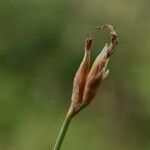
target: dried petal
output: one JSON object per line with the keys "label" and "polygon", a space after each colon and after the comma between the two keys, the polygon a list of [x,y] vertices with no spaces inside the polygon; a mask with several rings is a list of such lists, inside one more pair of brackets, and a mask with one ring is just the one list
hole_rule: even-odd
{"label": "dried petal", "polygon": [[113,53],[115,49],[118,44],[118,36],[116,32],[114,27],[113,26],[109,24],[104,24],[106,25],[98,26],[97,29],[101,29],[99,28],[104,29],[105,29],[109,31],[111,36],[109,47],[107,51],[107,58],[109,58]]}
{"label": "dried petal", "polygon": [[92,39],[88,33],[85,43],[85,51],[83,59],[77,72],[76,73],[74,80],[73,87],[71,102],[71,112],[74,113],[82,102],[83,94],[84,90],[87,77],[87,76],[89,72],[90,56],[91,49]]}
{"label": "dried petal", "polygon": [[94,98],[96,94],[96,92],[103,78],[103,75],[105,71],[105,68],[104,68],[107,61],[107,53],[105,53],[107,44],[102,51],[95,60],[92,66],[87,78],[84,92],[83,99],[82,103],[85,105],[89,104]]}
{"label": "dried petal", "polygon": [[[108,24],[102,26],[101,25],[101,28],[105,28],[109,30],[110,31],[111,39],[109,44],[107,43],[101,52],[95,60],[87,77],[84,93],[83,98],[82,104],[84,105],[88,105],[94,98],[96,94],[96,92],[101,82],[108,76],[109,72],[109,70],[107,70],[107,66],[109,61],[109,58],[113,53],[118,43],[118,40],[117,35],[113,26]],[[99,29],[100,27],[96,27]]]}

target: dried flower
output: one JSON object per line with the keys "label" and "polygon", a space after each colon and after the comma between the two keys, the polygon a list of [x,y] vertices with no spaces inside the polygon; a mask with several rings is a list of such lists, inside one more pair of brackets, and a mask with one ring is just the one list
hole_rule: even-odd
{"label": "dried flower", "polygon": [[71,100],[71,104],[68,112],[61,129],[60,131],[54,147],[54,150],[60,150],[60,148],[63,142],[66,133],[70,123],[72,119],[78,112],[89,104],[94,98],[96,94],[98,88],[101,82],[108,76],[109,72],[108,68],[107,67],[110,57],[113,53],[115,49],[118,44],[118,38],[115,30],[113,26],[109,24],[104,24],[106,25],[98,26],[97,29],[103,28],[101,29],[107,29],[110,33],[110,38],[111,36],[110,42],[106,44],[101,52],[97,57],[94,62],[91,68],[92,69],[89,69],[90,59],[91,47],[92,43],[92,39],[88,33],[85,42],[85,50],[83,59],[76,73],[73,84],[73,88]]}
{"label": "dried flower", "polygon": [[97,29],[106,29],[110,32],[111,40],[110,38],[110,43],[106,43],[106,44],[101,52],[97,57],[94,62],[91,68],[92,69],[89,69],[90,59],[91,47],[92,43],[92,39],[89,34],[87,35],[85,43],[85,53],[83,59],[77,72],[74,79],[72,96],[71,101],[71,106],[69,111],[69,115],[74,115],[91,102],[94,98],[96,94],[98,88],[101,82],[108,76],[109,72],[109,71],[107,68],[110,56],[112,55],[115,49],[118,44],[118,37],[115,30],[113,26],[109,24],[104,24],[106,25],[98,26]]}
{"label": "dried flower", "polygon": [[71,105],[70,109],[69,114],[72,115],[76,113],[76,111],[80,106],[82,102],[83,95],[86,81],[87,76],[89,72],[90,59],[91,47],[92,43],[92,39],[88,33],[85,41],[85,49],[84,56],[79,68],[76,73],[73,84],[73,88],[71,101]]}

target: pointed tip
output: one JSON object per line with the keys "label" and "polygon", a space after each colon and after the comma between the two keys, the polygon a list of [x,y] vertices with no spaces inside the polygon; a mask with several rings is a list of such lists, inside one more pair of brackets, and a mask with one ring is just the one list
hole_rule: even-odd
{"label": "pointed tip", "polygon": [[85,43],[85,50],[88,51],[91,49],[93,39],[91,37],[89,33],[87,33]]}

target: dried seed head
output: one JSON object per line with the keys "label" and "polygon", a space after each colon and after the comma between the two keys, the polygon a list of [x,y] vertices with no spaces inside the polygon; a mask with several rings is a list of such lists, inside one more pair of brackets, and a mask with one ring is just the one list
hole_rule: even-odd
{"label": "dried seed head", "polygon": [[109,24],[104,24],[106,25],[98,26],[97,29],[106,29],[110,32],[110,36],[111,38],[109,43],[106,43],[106,44],[101,52],[97,57],[94,62],[90,70],[89,71],[90,55],[91,51],[92,39],[88,33],[85,42],[85,51],[84,56],[79,68],[76,73],[74,80],[73,87],[71,102],[71,105],[69,110],[68,115],[74,115],[91,102],[94,98],[96,94],[96,92],[101,82],[108,76],[109,72],[109,71],[107,68],[110,56],[112,55],[115,49],[118,44],[118,37],[115,30],[113,26]]}

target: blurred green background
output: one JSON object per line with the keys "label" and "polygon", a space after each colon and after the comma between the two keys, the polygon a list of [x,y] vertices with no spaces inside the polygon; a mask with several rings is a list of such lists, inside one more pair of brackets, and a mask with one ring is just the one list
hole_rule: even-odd
{"label": "blurred green background", "polygon": [[99,91],[97,96],[91,105],[83,111],[73,120],[66,137],[62,149],[65,150],[150,150],[150,100],[150,41],[149,43],[150,27],[149,10],[150,0],[113,0],[90,0],[64,0],[60,1],[52,0],[0,0],[0,150],[41,150],[52,149],[70,103],[70,100],[74,75],[82,59],[84,51],[84,40],[87,32],[91,33],[94,39],[92,54],[92,61],[100,52],[104,45],[109,39],[108,35],[103,31],[97,31],[95,26],[107,23],[111,23],[116,27],[119,37],[119,46],[113,56],[109,65],[110,75],[103,83]]}

